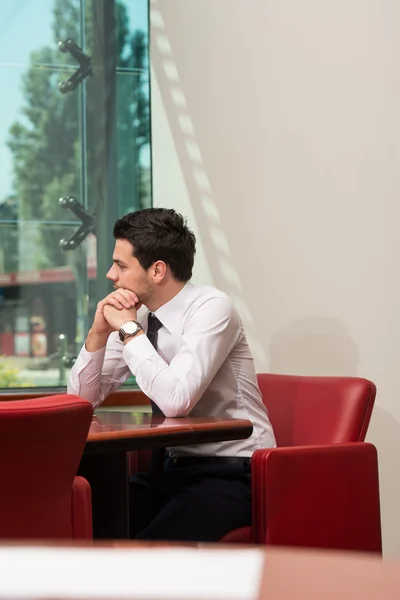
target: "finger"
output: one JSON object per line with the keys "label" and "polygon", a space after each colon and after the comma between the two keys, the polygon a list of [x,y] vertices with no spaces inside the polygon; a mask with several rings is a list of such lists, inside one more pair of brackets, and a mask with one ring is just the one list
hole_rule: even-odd
{"label": "finger", "polygon": [[118,292],[119,292],[124,295],[125,298],[129,301],[130,305],[130,306],[134,306],[139,302],[138,298],[136,294],[130,290],[119,288]]}
{"label": "finger", "polygon": [[131,308],[131,304],[130,300],[128,300],[119,290],[116,292],[114,292],[108,296],[109,300],[107,303],[111,304],[111,300],[119,302],[122,307],[127,308]]}
{"label": "finger", "polygon": [[105,305],[110,305],[120,310],[124,308],[124,307],[120,301],[115,297],[108,297],[104,300],[103,309]]}
{"label": "finger", "polygon": [[[104,315],[104,310],[108,303],[108,299],[106,298],[105,298],[97,304],[97,308],[96,313],[101,314],[103,317]],[[121,305],[119,306],[114,305],[116,304],[111,304],[116,308],[121,309],[122,307]]]}
{"label": "finger", "polygon": [[136,304],[136,299],[134,294],[128,290],[120,289],[119,291],[118,289],[119,298],[123,297],[122,303],[123,301],[126,308],[130,308]]}

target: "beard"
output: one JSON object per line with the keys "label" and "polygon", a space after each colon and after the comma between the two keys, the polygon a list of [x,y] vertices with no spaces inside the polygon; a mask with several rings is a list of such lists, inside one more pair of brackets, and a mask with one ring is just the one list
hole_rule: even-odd
{"label": "beard", "polygon": [[135,290],[132,290],[137,296],[140,304],[147,307],[149,302],[151,302],[154,296],[156,290],[156,286],[149,281],[146,276],[140,283]]}

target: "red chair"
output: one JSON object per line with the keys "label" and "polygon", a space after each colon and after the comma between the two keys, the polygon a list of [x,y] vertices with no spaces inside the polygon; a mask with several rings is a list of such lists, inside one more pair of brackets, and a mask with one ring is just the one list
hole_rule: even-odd
{"label": "red chair", "polygon": [[70,538],[88,539],[92,538],[92,519],[90,486],[84,478],[75,476],[81,459],[92,417],[92,404],[76,396],[64,394],[28,400],[16,400],[0,402],[0,538],[15,539],[55,539]]}
{"label": "red chair", "polygon": [[358,378],[324,377],[309,377],[259,374],[258,381],[276,436],[277,448],[256,450],[252,458],[253,526],[236,530],[226,535],[221,541],[226,542],[312,547],[376,552],[382,553],[377,455],[374,445],[364,442],[377,390],[372,382]]}

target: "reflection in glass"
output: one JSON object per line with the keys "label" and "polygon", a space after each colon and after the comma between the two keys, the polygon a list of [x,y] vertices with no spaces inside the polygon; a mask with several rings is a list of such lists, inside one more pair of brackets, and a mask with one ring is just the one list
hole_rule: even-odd
{"label": "reflection in glass", "polygon": [[[0,74],[5,92],[0,100],[0,387],[64,385],[68,370],[84,338],[90,317],[95,308],[99,291],[97,275],[105,273],[111,256],[99,253],[99,246],[109,248],[112,235],[112,223],[101,221],[114,209],[116,216],[151,205],[151,189],[148,30],[148,0],[26,0],[0,5]],[[69,240],[81,224],[77,216],[60,205],[59,198],[72,195],[95,219],[96,227],[75,250],[67,252],[60,247],[60,239]],[[93,65],[92,74],[67,93],[60,93],[60,83],[69,81],[80,66],[75,54],[60,51],[58,41],[72,40]],[[105,106],[98,103],[98,96],[115,99],[115,137],[107,137],[100,125],[106,116]],[[103,163],[116,175],[112,194],[102,167]],[[107,73],[107,55],[115,66],[115,86]],[[112,38],[116,56],[109,57],[105,43]],[[101,16],[111,9],[113,17],[101,28]],[[102,78],[95,76],[101,71],[107,75]]]}

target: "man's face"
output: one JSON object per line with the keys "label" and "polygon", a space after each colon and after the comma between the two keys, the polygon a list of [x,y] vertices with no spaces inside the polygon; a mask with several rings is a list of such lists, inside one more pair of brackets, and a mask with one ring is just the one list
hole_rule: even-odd
{"label": "man's face", "polygon": [[133,248],[130,242],[124,239],[117,239],[115,245],[113,256],[113,264],[107,274],[107,278],[114,282],[114,288],[123,288],[133,291],[138,297],[139,301],[145,305],[151,299],[156,287],[147,270],[143,269],[136,257],[132,256]]}

